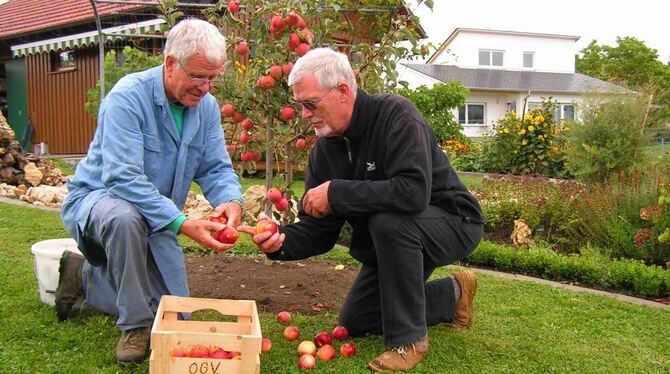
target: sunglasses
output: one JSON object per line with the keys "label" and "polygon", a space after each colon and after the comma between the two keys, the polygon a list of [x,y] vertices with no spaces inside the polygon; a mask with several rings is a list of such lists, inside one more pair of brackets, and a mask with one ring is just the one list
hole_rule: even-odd
{"label": "sunglasses", "polygon": [[325,94],[318,98],[314,99],[298,101],[295,102],[300,105],[304,108],[310,111],[315,111],[320,101],[324,99],[328,94],[336,88],[331,88]]}

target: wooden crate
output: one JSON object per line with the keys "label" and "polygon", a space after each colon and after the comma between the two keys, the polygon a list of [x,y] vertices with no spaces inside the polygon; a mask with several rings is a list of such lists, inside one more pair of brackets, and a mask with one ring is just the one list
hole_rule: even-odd
{"label": "wooden crate", "polygon": [[[255,300],[232,300],[180,297],[166,295],[162,296],[152,328],[151,337],[150,373],[154,374],[177,373],[260,373],[261,329]],[[188,349],[196,344],[208,346],[217,346],[229,351],[241,352],[241,359],[225,359],[170,357],[169,352],[178,347]],[[214,310],[225,316],[237,317],[235,322],[180,320],[178,317],[179,313],[192,313],[201,310]]]}

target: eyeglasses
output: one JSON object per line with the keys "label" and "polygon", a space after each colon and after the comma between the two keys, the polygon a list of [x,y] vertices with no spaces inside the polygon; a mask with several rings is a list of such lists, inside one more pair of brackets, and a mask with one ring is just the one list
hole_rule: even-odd
{"label": "eyeglasses", "polygon": [[210,88],[210,90],[214,88],[218,84],[222,83],[222,79],[216,75],[214,78],[206,78],[192,77],[191,75],[181,62],[179,59],[175,59],[179,65],[182,71],[184,71],[194,86],[199,87],[207,83]]}
{"label": "eyeglasses", "polygon": [[336,88],[331,88],[325,94],[318,98],[314,99],[300,101],[296,101],[296,103],[300,105],[306,109],[310,111],[315,111],[319,102],[325,98],[329,93],[335,89]]}

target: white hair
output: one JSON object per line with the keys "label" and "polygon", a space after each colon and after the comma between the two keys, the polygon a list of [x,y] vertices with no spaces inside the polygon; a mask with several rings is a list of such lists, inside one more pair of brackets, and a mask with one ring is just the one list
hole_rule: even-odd
{"label": "white hair", "polygon": [[327,48],[318,48],[309,51],[308,53],[298,59],[292,69],[288,79],[289,86],[298,83],[308,76],[313,76],[321,87],[326,88],[335,88],[339,82],[346,82],[354,92],[357,90],[357,84],[354,72],[346,55]]}
{"label": "white hair", "polygon": [[189,18],[178,22],[168,33],[164,51],[165,56],[171,55],[181,62],[186,63],[191,57],[200,52],[203,53],[209,62],[216,65],[223,65],[227,57],[226,52],[226,40],[217,27],[210,23],[199,19]]}

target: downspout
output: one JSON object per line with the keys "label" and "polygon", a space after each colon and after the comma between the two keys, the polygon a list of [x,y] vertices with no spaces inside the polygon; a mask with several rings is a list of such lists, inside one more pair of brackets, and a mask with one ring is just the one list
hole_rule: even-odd
{"label": "downspout", "polygon": [[528,98],[529,98],[531,94],[531,90],[528,90],[528,92],[526,96],[524,97],[523,102],[523,107],[521,115],[522,119],[525,114],[526,107]]}
{"label": "downspout", "polygon": [[99,70],[100,92],[100,101],[104,100],[105,92],[105,80],[104,57],[104,43],[105,45],[104,37],[101,26],[101,24],[95,3],[95,0],[90,0],[93,11],[95,17],[96,25],[98,33],[99,45]]}

